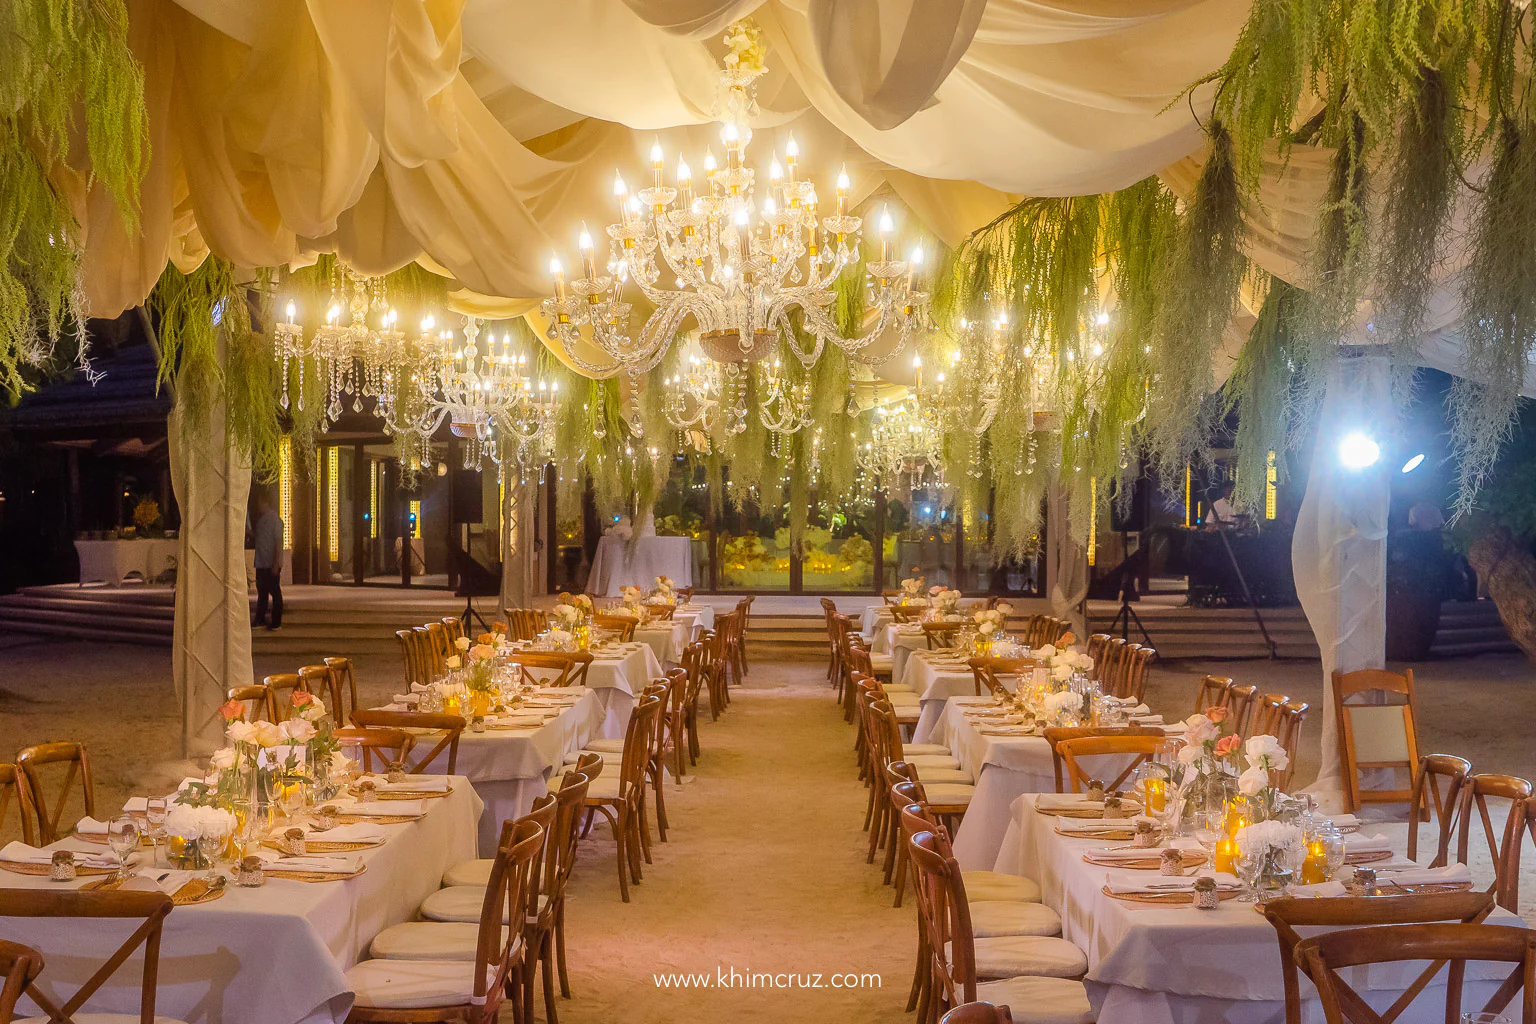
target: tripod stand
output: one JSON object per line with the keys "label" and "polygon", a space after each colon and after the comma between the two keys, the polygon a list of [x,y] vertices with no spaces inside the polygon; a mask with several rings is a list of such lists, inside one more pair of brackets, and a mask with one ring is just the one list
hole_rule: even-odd
{"label": "tripod stand", "polygon": [[[1145,626],[1131,603],[1135,577],[1129,570],[1130,558],[1128,555],[1122,564],[1122,571],[1119,583],[1120,606],[1107,631],[1113,635],[1118,626],[1122,640],[1128,640],[1130,627],[1133,621],[1148,646],[1155,646]],[[1128,549],[1128,531],[1121,530],[1122,550]]]}

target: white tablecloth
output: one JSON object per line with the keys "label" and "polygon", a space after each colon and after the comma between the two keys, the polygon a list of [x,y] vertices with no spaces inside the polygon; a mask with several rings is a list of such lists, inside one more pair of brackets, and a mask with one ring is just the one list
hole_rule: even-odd
{"label": "white tablecloth", "polygon": [[920,697],[920,716],[913,735],[913,742],[926,743],[947,743],[944,721],[946,702],[952,697],[976,696],[976,680],[968,665],[957,665],[946,661],[942,653],[936,651],[934,657],[926,654],[907,658],[905,681]]}
{"label": "white tablecloth", "polygon": [[[599,735],[605,738],[622,738],[635,702],[635,698],[651,680],[663,677],[662,666],[651,647],[644,643],[637,641],[620,645],[608,652],[595,656],[589,667],[585,685],[593,691],[603,711],[603,720]],[[534,676],[555,676],[557,671],[531,671]]]}
{"label": "white tablecloth", "polygon": [[712,605],[701,603],[691,603],[677,606],[674,613],[674,621],[685,623],[692,628],[694,635],[699,631],[713,629],[715,621],[715,610]]}
{"label": "white tablecloth", "polygon": [[[1082,852],[1105,841],[1067,838],[1054,832],[1055,818],[1036,814],[1033,795],[1017,799],[1007,839],[993,868],[1030,877],[1042,885],[1043,901],[1060,913],[1064,937],[1084,949],[1090,966],[1086,981],[1098,1021],[1148,1024],[1203,1024],[1227,1020],[1236,1024],[1280,1024],[1284,1019],[1284,999],[1277,941],[1273,928],[1248,904],[1227,900],[1215,911],[1139,905],[1112,898],[1102,891],[1108,869],[1083,862]],[[1368,975],[1345,971],[1351,985],[1370,989],[1368,1001],[1381,1010],[1427,966],[1422,962],[1371,966]],[[1444,971],[1398,1020],[1434,1024],[1445,1020]],[[1509,968],[1469,963],[1464,1008],[1478,1009],[1498,985],[1486,979],[1506,976]],[[1311,985],[1303,977],[1304,1021],[1319,1022],[1323,1019]],[[1499,909],[1489,922],[1524,927],[1517,916]],[[1136,872],[1136,877],[1153,877],[1151,872]]]}
{"label": "white tablecloth", "polygon": [[[550,773],[559,771],[566,755],[585,746],[587,742],[600,734],[606,712],[594,689],[551,688],[549,694],[581,693],[581,700],[538,727],[522,729],[490,729],[482,734],[466,730],[461,734],[456,771],[470,780],[486,809],[480,817],[478,835],[479,856],[493,857],[503,821],[527,813],[538,796],[545,792]],[[429,771],[437,775],[446,769],[446,756],[440,754]]]}
{"label": "white tablecloth", "polygon": [[[483,806],[466,778],[456,777],[452,794],[425,802],[426,816],[417,822],[382,826],[390,835],[386,844],[360,853],[368,869],[357,878],[320,884],[270,878],[262,888],[246,889],[231,884],[222,898],[207,904],[175,908],[166,920],[162,939],[156,1011],[160,1015],[199,1024],[314,1024],[344,1021],[353,1003],[342,972],[366,956],[367,944],[383,929],[413,918],[423,898],[439,888],[442,874],[450,865],[475,856],[475,827]],[[61,1003],[109,957],[139,922],[45,918],[0,918],[0,935],[40,949],[47,965],[39,980],[50,997]],[[143,958],[128,960],[84,1007],[88,1011],[138,1014]],[[57,889],[45,876],[28,876],[0,870],[0,886]],[[24,999],[22,1017],[37,1011]]]}
{"label": "white tablecloth", "polygon": [[645,626],[635,628],[634,641],[644,643],[651,648],[658,661],[663,667],[678,663],[681,658],[684,647],[690,642],[694,629],[689,623],[678,620],[675,615],[673,620],[653,622]]}
{"label": "white tablecloth", "polygon": [[147,582],[176,563],[180,543],[175,539],[156,539],[143,538],[115,540],[78,540],[74,541],[80,565],[79,583],[98,582],[119,583],[135,572]]}
{"label": "white tablecloth", "polygon": [[861,615],[861,632],[867,638],[874,638],[880,625],[889,624],[894,621],[889,605],[883,602],[878,604],[869,605],[865,607]]}
{"label": "white tablecloth", "polygon": [[631,543],[614,536],[601,537],[594,556],[586,586],[586,593],[617,598],[625,585],[639,586],[643,591],[653,589],[656,576],[667,575],[678,587],[691,586],[693,579],[693,562],[690,537],[640,537]]}

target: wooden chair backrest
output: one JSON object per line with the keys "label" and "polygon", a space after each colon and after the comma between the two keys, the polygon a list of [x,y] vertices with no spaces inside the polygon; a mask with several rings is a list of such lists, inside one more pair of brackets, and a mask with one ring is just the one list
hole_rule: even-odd
{"label": "wooden chair backrest", "polygon": [[1523,846],[1527,833],[1536,841],[1536,797],[1526,802],[1521,825],[1517,826],[1506,851],[1507,865],[1505,871],[1504,899],[1503,906],[1518,906],[1519,896],[1520,868]]}
{"label": "wooden chair backrest", "polygon": [[[556,913],[575,864],[586,800],[592,775],[580,770],[567,770],[563,776],[561,786],[555,795],[557,810],[552,834],[546,842],[545,863],[542,878],[543,893],[549,897],[547,905]],[[601,771],[601,759],[598,757],[598,767],[589,771]]]}
{"label": "wooden chair backrest", "polygon": [[1284,707],[1289,700],[1287,695],[1275,692],[1258,695],[1255,712],[1252,717],[1252,727],[1251,734],[1256,735],[1264,734],[1278,736]]}
{"label": "wooden chair backrest", "polygon": [[447,643],[450,647],[460,638],[466,635],[463,620],[456,617],[444,617],[439,620],[445,629]]}
{"label": "wooden chair backrest", "polygon": [[945,1014],[940,1020],[939,1024],[1012,1024],[1013,1020],[1009,1007],[1005,1005],[997,1005],[983,1001],[959,1004]]}
{"label": "wooden chair backrest", "polygon": [[692,708],[700,691],[707,683],[710,676],[709,645],[704,638],[713,635],[707,631],[701,637],[686,646],[681,654],[680,667],[687,673],[688,681],[684,699],[685,708]]}
{"label": "wooden chair backrest", "polygon": [[47,1020],[72,1024],[75,1015],[110,977],[142,947],[143,970],[140,986],[140,1022],[150,1024],[154,1021],[160,947],[164,919],[174,907],[171,898],[163,893],[130,891],[90,892],[55,890],[0,888],[0,917],[33,917],[83,919],[140,919],[139,925],[84,983],[62,1003],[57,1003],[34,984],[25,988],[25,995],[42,1009]]}
{"label": "wooden chair backrest", "polygon": [[977,986],[974,937],[961,871],[940,831],[920,831],[908,841],[908,852],[917,880],[917,902],[931,960],[933,988],[929,998],[937,999],[939,1008],[975,1001]]}
{"label": "wooden chair backrest", "polygon": [[[87,749],[84,744],[62,741],[29,746],[18,753],[16,763],[25,777],[38,826],[38,839],[43,846],[51,843],[70,830],[61,827],[71,790],[78,779],[85,814],[95,818],[94,783]],[[45,784],[52,765],[65,765],[64,776],[51,797]]]}
{"label": "wooden chair backrest", "polygon": [[645,695],[638,700],[627,725],[621,757],[619,788],[620,799],[635,801],[643,796],[646,779],[646,769],[652,753],[657,723],[663,704],[661,697],[654,695]]}
{"label": "wooden chair backrest", "polygon": [[946,649],[953,646],[957,635],[963,624],[962,622],[925,622],[920,625],[924,634],[927,648],[931,650],[938,649]]}
{"label": "wooden chair backrest", "polygon": [[[498,848],[486,887],[478,931],[471,1002],[482,1014],[471,1019],[488,1021],[496,1020],[501,1001],[507,990],[510,973],[515,967],[513,955],[521,945],[523,929],[515,923],[525,920],[528,901],[527,889],[531,866],[537,859],[544,843],[544,830],[537,822],[518,820]],[[513,927],[503,927],[503,921],[515,922]]]}
{"label": "wooden chair backrest", "polygon": [[1296,768],[1300,737],[1303,725],[1309,710],[1309,704],[1301,701],[1287,701],[1281,711],[1279,729],[1275,734],[1288,756],[1288,766],[1276,774],[1275,785],[1285,792],[1289,792]]}
{"label": "wooden chair backrest", "polygon": [[1067,780],[1064,774],[1065,764],[1060,748],[1062,742],[1073,739],[1112,736],[1137,736],[1167,739],[1160,728],[1140,726],[1112,727],[1094,727],[1090,726],[1062,727],[1047,727],[1042,734],[1049,746],[1052,753],[1056,792],[1061,793],[1068,791],[1063,788]]}
{"label": "wooden chair backrest", "polygon": [[1101,671],[1104,654],[1112,637],[1108,634],[1102,633],[1090,634],[1085,647],[1085,653],[1093,660],[1095,667],[1095,679],[1102,678],[1097,674]]}
{"label": "wooden chair backrest", "polygon": [[28,845],[37,846],[37,813],[26,776],[16,764],[5,763],[0,765],[0,829],[4,828],[12,800],[16,802],[22,840]]}
{"label": "wooden chair backrest", "polygon": [[1251,729],[1254,709],[1257,699],[1257,687],[1250,684],[1231,686],[1228,691],[1229,700],[1227,706],[1231,714],[1233,729],[1236,734],[1246,738],[1252,735]]}
{"label": "wooden chair backrest", "polygon": [[[1435,855],[1429,866],[1438,867],[1449,864],[1451,838],[1457,832],[1462,806],[1462,790],[1472,775],[1472,764],[1460,756],[1445,754],[1428,754],[1421,758],[1418,772],[1415,777],[1411,805],[1413,809],[1408,820],[1407,856],[1411,860],[1418,860],[1418,830],[1420,820],[1438,822],[1438,838]],[[1443,779],[1445,791],[1440,791]]]}
{"label": "wooden chair backrest", "polygon": [[981,696],[984,692],[994,694],[1008,691],[998,678],[1001,675],[1019,676],[1025,672],[1032,672],[1035,662],[1027,658],[1003,658],[980,657],[969,659],[968,664],[972,671],[976,695]]}
{"label": "wooden chair backrest", "polygon": [[1358,928],[1306,938],[1297,944],[1295,956],[1316,987],[1326,1024],[1387,1024],[1396,1018],[1396,1004],[1385,1013],[1372,1009],[1349,982],[1368,975],[1349,968],[1423,960],[1450,964],[1446,987],[1447,1021],[1461,1020],[1465,969],[1468,962],[1514,964],[1514,969],[1481,1009],[1485,1012],[1501,1012],[1518,993],[1522,993],[1520,1018],[1523,1024],[1536,1024],[1536,931],[1496,925],[1432,923]]}
{"label": "wooden chair backrest", "polygon": [[671,605],[654,605],[649,608],[650,617],[654,620],[661,621],[669,621],[673,619],[675,614],[675,606]]}
{"label": "wooden chair backrest", "polygon": [[1231,678],[1211,675],[1205,675],[1198,681],[1195,708],[1195,713],[1203,713],[1211,707],[1227,707],[1230,699],[1229,692],[1233,682]]}
{"label": "wooden chair backrest", "polygon": [[1151,665],[1156,658],[1156,651],[1150,647],[1139,645],[1131,645],[1123,659],[1120,673],[1113,692],[1115,696],[1132,699],[1139,703],[1143,700]]}
{"label": "wooden chair backrest", "polygon": [[262,680],[270,695],[271,721],[278,723],[287,720],[292,710],[292,694],[297,691],[307,691],[305,680],[297,673],[280,673],[267,676]]}
{"label": "wooden chair backrest", "polygon": [[[521,678],[531,685],[551,687],[585,686],[587,677],[593,658],[589,651],[561,652],[552,651],[547,652],[519,651],[514,656],[515,663],[520,666]],[[540,673],[554,671],[556,675],[535,674],[535,670]]]}
{"label": "wooden chair backrest", "polygon": [[425,754],[413,760],[406,759],[412,774],[424,774],[442,753],[446,752],[445,775],[456,775],[457,756],[461,734],[466,725],[465,718],[457,714],[359,709],[352,712],[351,719],[354,726],[371,729],[378,728],[400,730],[427,730],[438,736],[436,744]]}
{"label": "wooden chair backrest", "polygon": [[423,627],[426,631],[429,644],[429,654],[439,674],[446,670],[446,659],[456,653],[453,641],[449,634],[448,629],[440,620],[426,623]]}
{"label": "wooden chair backrest", "polygon": [[[1457,854],[1459,862],[1468,863],[1469,848],[1474,818],[1481,827],[1481,834],[1488,847],[1496,872],[1496,879],[1492,889],[1501,906],[1516,912],[1519,908],[1506,899],[1512,885],[1513,891],[1518,892],[1518,856],[1511,877],[1509,859],[1511,852],[1518,850],[1521,830],[1525,827],[1526,807],[1532,797],[1532,784],[1525,779],[1506,775],[1488,774],[1474,774],[1462,788],[1462,805],[1458,831]],[[1488,803],[1489,798],[1509,800],[1510,804],[1502,826],[1496,828]]]}
{"label": "wooden chair backrest", "polygon": [[324,662],[329,674],[328,683],[331,696],[330,713],[335,721],[347,721],[347,715],[358,707],[356,682],[351,659],[346,657],[325,657]]}
{"label": "wooden chair backrest", "polygon": [[903,623],[920,622],[928,610],[924,607],[914,606],[910,607],[897,605],[891,605],[892,620],[897,623]]}
{"label": "wooden chair backrest", "polygon": [[[331,674],[329,669],[324,663],[300,667],[298,672],[301,682],[300,689],[326,701],[328,711],[340,715],[342,710],[337,706],[331,691]],[[343,717],[336,721],[345,721]]]}
{"label": "wooden chair backrest", "polygon": [[1094,779],[1079,763],[1080,758],[1111,755],[1128,755],[1128,762],[1114,779],[1103,781],[1106,792],[1122,789],[1140,765],[1150,760],[1164,742],[1164,736],[1101,735],[1097,736],[1085,736],[1061,740],[1055,747],[1065,765],[1072,792],[1081,792],[1088,781]]}
{"label": "wooden chair backrest", "polygon": [[231,687],[227,692],[227,700],[240,702],[244,709],[242,715],[243,721],[250,722],[264,719],[273,722],[272,696],[271,691],[263,684]]}
{"label": "wooden chair backrest", "polygon": [[[1331,676],[1347,796],[1351,812],[1367,802],[1405,802],[1412,797],[1411,777],[1408,789],[1366,790],[1360,786],[1360,771],[1370,768],[1404,769],[1413,775],[1419,763],[1413,674],[1411,669],[1402,674],[1372,669],[1345,673],[1335,670]],[[1396,699],[1396,703],[1381,703],[1371,698],[1372,694]]]}
{"label": "wooden chair backrest", "polygon": [[529,863],[524,887],[523,920],[529,920],[536,916],[539,896],[543,889],[543,876],[546,862],[554,836],[553,831],[559,808],[556,797],[548,792],[539,794],[535,799],[529,811],[515,819],[504,821],[504,838],[514,834],[519,826],[528,823],[537,824],[541,830],[540,846]]}
{"label": "wooden chair backrest", "polygon": [[[1491,892],[1418,893],[1387,899],[1376,897],[1343,897],[1324,899],[1285,897],[1267,901],[1258,908],[1276,930],[1286,1003],[1286,1024],[1300,1024],[1302,1018],[1300,989],[1296,948],[1302,939],[1298,929],[1326,928],[1347,929],[1365,925],[1396,925],[1416,923],[1454,921],[1466,924],[1482,923],[1495,907]],[[1443,964],[1432,964],[1407,986],[1385,1019],[1394,1019],[1435,976]]]}
{"label": "wooden chair backrest", "polygon": [[1111,637],[1106,644],[1100,660],[1096,660],[1097,678],[1104,692],[1113,694],[1120,688],[1123,675],[1126,669],[1125,663],[1128,651],[1131,646],[1124,638]]}
{"label": "wooden chair backrest", "polygon": [[424,684],[428,682],[424,671],[418,642],[414,629],[402,629],[395,632],[400,647],[405,684]]}
{"label": "wooden chair backrest", "polygon": [[377,759],[380,768],[387,768],[388,764],[396,761],[408,763],[408,756],[416,741],[412,734],[396,728],[359,726],[336,729],[334,734],[338,744],[345,746],[352,743],[358,744],[361,748],[363,771],[375,772],[374,763]]}
{"label": "wooden chair backrest", "polygon": [[547,613],[531,608],[504,608],[503,612],[507,625],[506,632],[510,639],[529,641],[533,640],[548,627]]}
{"label": "wooden chair backrest", "polygon": [[637,624],[636,620],[627,616],[596,614],[593,617],[593,624],[597,627],[617,632],[622,643],[632,641]]}
{"label": "wooden chair backrest", "polygon": [[686,604],[691,602],[696,589],[691,585],[689,586],[676,588],[676,592],[679,598],[681,603]]}
{"label": "wooden chair backrest", "polygon": [[19,998],[43,968],[43,959],[40,953],[34,949],[14,942],[0,940],[0,1022],[10,1023],[14,1018]]}

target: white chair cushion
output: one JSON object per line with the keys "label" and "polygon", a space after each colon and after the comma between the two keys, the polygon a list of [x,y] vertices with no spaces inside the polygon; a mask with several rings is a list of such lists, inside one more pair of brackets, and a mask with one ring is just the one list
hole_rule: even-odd
{"label": "white chair cushion", "polygon": [[598,738],[590,741],[586,744],[586,750],[596,752],[602,752],[623,753],[624,740],[620,738],[610,739]]}
{"label": "white chair cushion", "polygon": [[[140,1024],[141,1018],[140,1014],[76,1013],[69,1019],[79,1024]],[[50,1019],[46,1017],[34,1017],[19,1021],[16,1024],[50,1024]],[[185,1024],[178,1020],[157,1015],[153,1019],[155,1024]]]}
{"label": "white chair cushion", "polygon": [[369,960],[359,963],[344,973],[348,987],[355,993],[357,1006],[387,1008],[413,1008],[464,1005],[473,997],[475,963],[414,960]]}
{"label": "white chair cushion", "polygon": [[932,803],[950,803],[946,800],[941,800],[933,796],[933,789],[935,785],[970,787],[972,781],[967,772],[957,768],[928,767],[919,765],[914,767],[919,780],[924,786]]}
{"label": "white chair cushion", "polygon": [[876,673],[892,671],[893,665],[893,656],[889,654],[871,653],[869,656],[870,664],[872,671]]}
{"label": "white chair cushion", "polygon": [[904,754],[908,757],[932,755],[953,756],[950,748],[943,744],[913,743],[903,743]]}
{"label": "white chair cushion", "polygon": [[[590,782],[588,789],[588,798],[600,798],[613,799],[618,796],[620,777],[616,765],[614,770],[605,772]],[[562,779],[558,777],[553,777],[548,781],[547,788],[551,794],[557,793],[561,787]]]}
{"label": "white chair cushion", "polygon": [[951,755],[924,754],[916,753],[904,748],[899,759],[920,768],[955,769],[960,767],[960,761]]}
{"label": "white chair cushion", "polygon": [[[454,885],[433,892],[421,903],[420,912],[421,916],[431,921],[442,922],[454,922],[478,924],[481,918],[486,891],[483,885]],[[508,923],[507,912],[502,910],[502,923]]]}
{"label": "white chair cushion", "polygon": [[1061,920],[1057,912],[1041,903],[1032,902],[987,900],[989,901],[972,901],[968,904],[973,933],[977,939],[1001,936],[1059,936],[1061,932]]}
{"label": "white chair cushion", "polygon": [[[476,959],[479,923],[430,921],[432,922],[407,922],[390,927],[379,933],[370,944],[370,955],[377,959],[410,960],[464,961]],[[506,939],[504,926],[502,942]]]}
{"label": "white chair cushion", "polygon": [[883,691],[887,694],[903,693],[904,694],[916,694],[915,688],[907,684],[890,682],[882,684]]}
{"label": "white chair cushion", "polygon": [[977,987],[977,999],[1009,1008],[1015,1024],[1091,1024],[1094,1018],[1084,985],[1080,982],[1057,978],[1037,977],[1018,977],[1005,980],[980,983]]}
{"label": "white chair cushion", "polygon": [[921,703],[920,698],[914,693],[897,691],[886,694],[888,701],[895,709],[899,710],[904,707],[918,708]]}
{"label": "white chair cushion", "polygon": [[460,886],[478,886],[483,887],[489,884],[490,874],[494,860],[487,858],[481,858],[461,862],[451,867],[444,873],[441,883],[443,887]]}
{"label": "white chair cushion", "polygon": [[1068,940],[1055,937],[1024,935],[978,938],[974,940],[977,979],[1004,979],[1023,975],[1062,978],[1078,978],[1087,972],[1088,966],[1085,953]]}
{"label": "white chair cushion", "polygon": [[1036,882],[1022,876],[1012,875],[986,870],[962,871],[962,878],[968,901],[975,903],[991,901],[1027,902],[1036,903],[1041,901],[1041,890]]}
{"label": "white chair cushion", "polygon": [[949,782],[940,782],[930,785],[924,781],[923,788],[930,803],[943,806],[967,806],[975,793],[975,786]]}

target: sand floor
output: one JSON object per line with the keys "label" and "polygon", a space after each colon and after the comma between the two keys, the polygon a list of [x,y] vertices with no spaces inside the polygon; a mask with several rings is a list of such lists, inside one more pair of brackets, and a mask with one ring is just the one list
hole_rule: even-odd
{"label": "sand floor", "polygon": [[[574,1000],[561,1004],[562,1021],[725,1019],[740,1021],[899,1021],[910,977],[915,925],[912,906],[894,910],[877,868],[863,864],[863,791],[856,781],[851,737],[823,680],[823,662],[756,663],[723,719],[702,726],[704,757],[686,785],[669,787],[670,843],[653,845],[653,860],[627,906],[618,900],[613,843],[600,823],[583,843],[570,897],[569,934]],[[61,644],[0,641],[0,752],[52,738],[76,738],[90,743],[102,808],[110,812],[127,796],[176,781],[191,766],[177,761],[168,651],[116,645]],[[1421,702],[1421,748],[1467,755],[1479,770],[1536,776],[1536,745],[1529,741],[1536,703],[1536,670],[1514,656],[1415,665]],[[1226,662],[1161,664],[1153,671],[1147,698],[1154,708],[1186,715],[1198,676],[1211,671],[1319,704],[1322,689],[1316,662]],[[843,972],[879,976],[856,989],[670,989],[656,983],[660,972],[727,973],[731,970],[829,976]],[[397,686],[399,667],[391,658],[374,658],[357,664],[363,700],[385,699]],[[1315,775],[1320,730],[1315,719],[1307,724],[1300,778]],[[1536,856],[1527,856],[1524,915],[1536,922]],[[258,673],[288,669],[306,659],[285,658],[282,664],[257,664]],[[1474,873],[1491,879],[1486,855],[1474,854]],[[1401,843],[1405,827],[1388,824],[1381,829]]]}

